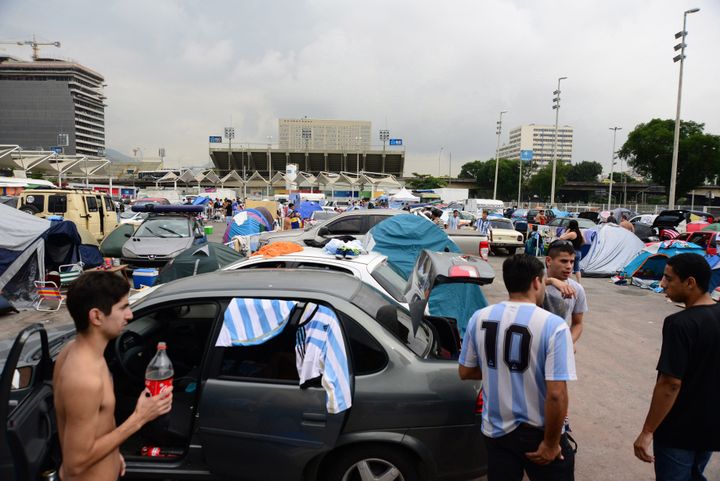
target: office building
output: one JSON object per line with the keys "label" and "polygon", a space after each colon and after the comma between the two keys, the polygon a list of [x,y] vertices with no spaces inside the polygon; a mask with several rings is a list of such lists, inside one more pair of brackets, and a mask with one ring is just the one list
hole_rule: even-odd
{"label": "office building", "polygon": [[279,119],[279,149],[293,151],[314,150],[330,150],[352,152],[369,150],[371,145],[371,121],[326,120],[302,118],[303,119]]}
{"label": "office building", "polygon": [[[521,150],[533,150],[533,162],[536,168],[540,168],[552,162],[554,154],[553,152],[555,139],[555,125],[525,124],[510,130],[508,143],[501,146],[499,153],[500,158],[519,159]],[[557,147],[557,157],[558,161],[570,162],[572,158],[573,142],[573,127],[565,125],[566,126],[558,126]]]}
{"label": "office building", "polygon": [[41,58],[35,61],[26,61],[5,55],[0,57],[0,144],[13,144],[27,150],[48,149],[59,146],[67,141],[67,145],[63,147],[65,155],[102,155],[105,148],[105,98],[103,94],[104,80],[103,76],[76,62]]}

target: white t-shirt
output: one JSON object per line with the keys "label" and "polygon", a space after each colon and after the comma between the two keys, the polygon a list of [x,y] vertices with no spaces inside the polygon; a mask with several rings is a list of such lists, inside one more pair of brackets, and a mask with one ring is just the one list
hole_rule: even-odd
{"label": "white t-shirt", "polygon": [[563,318],[570,325],[573,314],[584,313],[588,311],[586,296],[583,286],[571,278],[566,281],[576,291],[575,297],[563,298],[561,292],[554,286],[550,285],[546,286],[545,297],[543,304],[543,308]]}
{"label": "white t-shirt", "polygon": [[459,360],[460,364],[467,367],[480,367],[482,371],[484,404],[482,424],[482,430],[485,435],[496,438],[511,432],[523,422],[541,428],[545,427],[544,410],[546,391],[546,381],[568,381],[577,379],[570,331],[563,319],[533,304],[507,301],[478,310],[470,319],[465,335]]}

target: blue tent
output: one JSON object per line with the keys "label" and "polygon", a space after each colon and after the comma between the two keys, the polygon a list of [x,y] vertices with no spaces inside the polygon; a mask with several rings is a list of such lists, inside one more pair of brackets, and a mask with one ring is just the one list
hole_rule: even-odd
{"label": "blue tent", "polygon": [[322,208],[317,202],[309,201],[305,201],[295,208],[300,214],[302,219],[309,219],[313,212],[322,210]]}
{"label": "blue tent", "polygon": [[207,203],[211,200],[209,197],[203,196],[198,196],[193,200],[192,205],[203,205]]}
{"label": "blue tent", "polygon": [[[394,216],[374,226],[366,235],[365,244],[367,250],[378,252],[388,257],[388,262],[407,280],[421,251],[427,249],[434,251],[461,252],[459,248],[442,229],[427,220],[415,215],[408,214]],[[443,284],[433,289],[429,301],[429,312],[435,316],[450,317],[456,320],[462,336],[470,318],[475,311],[487,306],[487,301],[479,286],[468,284]]]}
{"label": "blue tent", "polygon": [[711,292],[717,287],[720,286],[720,255],[705,255],[706,259],[711,268],[711,277],[708,291]]}
{"label": "blue tent", "polygon": [[622,275],[627,278],[632,277],[648,280],[661,280],[666,263],[669,258],[682,253],[696,253],[704,256],[705,252],[701,246],[683,241],[670,240],[657,243],[647,246],[631,261],[626,265],[622,271]]}

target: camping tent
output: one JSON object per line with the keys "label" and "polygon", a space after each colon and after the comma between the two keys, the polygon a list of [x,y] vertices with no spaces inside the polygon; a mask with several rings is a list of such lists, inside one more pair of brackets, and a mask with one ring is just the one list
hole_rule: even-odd
{"label": "camping tent", "polygon": [[683,241],[671,240],[664,241],[652,244],[646,247],[622,269],[622,275],[627,278],[633,277],[645,280],[661,280],[666,263],[669,258],[681,253],[693,253],[704,255],[705,253],[702,247],[695,244]]}
{"label": "camping tent", "polygon": [[706,255],[706,259],[711,268],[711,277],[708,291],[711,292],[720,285],[720,255]]}
{"label": "camping tent", "polygon": [[[449,238],[445,232],[434,224],[415,215],[403,214],[392,217],[374,226],[364,238],[365,250],[378,252],[388,257],[388,261],[404,278],[408,279],[422,250],[457,252],[461,252],[458,246]],[[476,310],[487,306],[487,301],[479,286],[470,284],[443,284],[434,288],[429,299],[429,311],[432,315],[455,318],[462,335],[470,318]]]}
{"label": "camping tent", "polygon": [[0,216],[3,220],[3,228],[0,234],[0,289],[8,299],[19,306],[24,304],[29,305],[34,299],[34,280],[44,280],[46,270],[56,270],[61,265],[82,261],[89,267],[99,265],[102,261],[95,241],[89,233],[81,235],[74,223],[69,221],[51,222],[4,205],[0,205]]}
{"label": "camping tent", "polygon": [[297,207],[297,211],[299,212],[302,219],[309,219],[312,215],[313,212],[322,210],[322,208],[317,202],[309,201],[304,201]]}
{"label": "camping tent", "polygon": [[226,243],[236,236],[244,236],[255,235],[267,230],[272,230],[267,227],[267,220],[263,214],[254,209],[249,209],[241,211],[233,217],[226,230],[222,241]]}
{"label": "camping tent", "polygon": [[644,245],[640,239],[631,232],[615,224],[604,224],[594,229],[585,230],[584,236],[590,243],[590,248],[580,262],[580,267],[584,276],[593,277],[609,277],[621,270],[642,250]]}
{"label": "camping tent", "polygon": [[419,202],[420,198],[414,195],[407,189],[404,188],[394,194],[389,196],[390,201],[397,202]]}
{"label": "camping tent", "polygon": [[195,245],[182,252],[163,268],[159,275],[157,282],[159,284],[181,278],[214,271],[244,257],[234,250],[222,244],[209,242],[199,247]]}

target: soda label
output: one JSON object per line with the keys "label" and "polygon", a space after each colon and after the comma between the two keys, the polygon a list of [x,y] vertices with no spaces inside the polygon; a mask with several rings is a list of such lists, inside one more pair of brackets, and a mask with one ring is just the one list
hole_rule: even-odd
{"label": "soda label", "polygon": [[162,380],[153,380],[145,379],[145,386],[150,392],[153,397],[168,389],[173,385],[173,378],[172,377]]}

